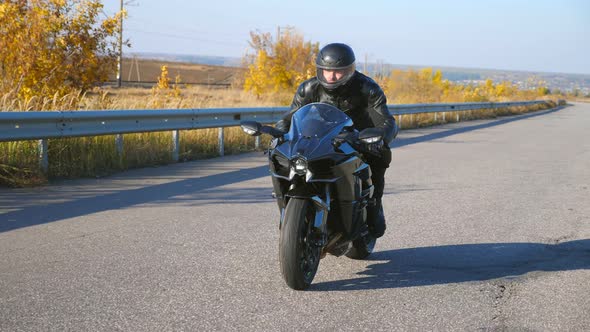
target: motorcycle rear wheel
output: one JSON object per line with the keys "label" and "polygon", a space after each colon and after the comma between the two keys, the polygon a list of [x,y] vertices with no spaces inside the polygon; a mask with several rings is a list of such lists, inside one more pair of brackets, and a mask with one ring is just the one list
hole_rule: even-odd
{"label": "motorcycle rear wheel", "polygon": [[314,210],[311,201],[307,199],[295,198],[291,198],[286,207],[282,226],[281,227],[279,243],[279,258],[282,276],[289,287],[296,290],[303,290],[309,287],[317,271],[319,263],[321,248],[313,244],[309,240],[309,236],[313,222]]}

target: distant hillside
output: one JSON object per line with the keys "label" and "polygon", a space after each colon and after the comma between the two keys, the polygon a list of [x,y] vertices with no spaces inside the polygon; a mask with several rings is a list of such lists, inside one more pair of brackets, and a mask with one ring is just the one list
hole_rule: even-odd
{"label": "distant hillside", "polygon": [[[490,79],[497,83],[504,81],[508,81],[518,86],[522,89],[526,89],[534,87],[531,83],[541,81],[545,82],[546,86],[553,90],[557,89],[566,92],[570,92],[578,90],[585,95],[590,94],[590,75],[584,74],[556,73],[499,70],[493,69],[465,68],[454,67],[424,66],[393,65],[389,64],[367,64],[367,70],[369,74],[374,76],[380,73],[387,75],[394,69],[407,70],[418,70],[428,67],[442,72],[443,78],[454,82],[466,84],[481,82]],[[359,68],[363,69],[363,64],[359,64]]]}
{"label": "distant hillside", "polygon": [[[578,90],[584,95],[590,94],[590,75],[580,74],[515,71],[487,69],[461,68],[451,67],[396,65],[381,63],[365,63],[360,62],[357,67],[361,71],[365,69],[370,76],[387,75],[394,69],[409,70],[418,70],[426,67],[430,67],[436,70],[441,70],[444,79],[465,84],[480,82],[490,78],[495,82],[509,81],[523,89],[531,88],[531,79],[535,81],[544,81],[549,88],[553,90],[557,89],[567,92]],[[161,53],[139,53],[135,55],[139,60],[140,66],[140,76],[142,81],[154,81],[160,72],[159,67],[163,64],[168,64],[171,78],[179,74],[184,82],[197,83],[230,83],[235,76],[243,71],[240,58],[232,57],[191,55],[180,55]],[[123,80],[128,80],[137,81],[137,66],[130,67],[132,59],[127,58],[123,66]],[[133,69],[130,77],[128,70]],[[202,67],[191,67],[196,64]]]}
{"label": "distant hillside", "polygon": [[147,59],[167,61],[174,62],[182,62],[189,63],[211,65],[218,66],[241,67],[241,58],[233,57],[212,56],[190,55],[167,54],[165,53],[139,53],[135,55],[142,59]]}
{"label": "distant hillside", "polygon": [[[152,82],[156,82],[161,73],[161,67],[167,65],[170,79],[174,81],[175,77],[179,76],[182,83],[188,84],[211,85],[230,85],[244,70],[238,67],[201,64],[160,59],[123,58],[121,80],[128,82],[143,82],[147,83]],[[115,77],[110,77],[113,82]]]}

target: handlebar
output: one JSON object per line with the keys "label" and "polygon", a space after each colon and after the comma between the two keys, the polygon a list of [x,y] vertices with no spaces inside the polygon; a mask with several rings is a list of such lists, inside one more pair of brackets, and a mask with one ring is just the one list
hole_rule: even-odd
{"label": "handlebar", "polygon": [[333,144],[335,148],[338,148],[341,144],[345,142],[352,146],[354,149],[363,155],[369,155],[375,157],[381,157],[381,153],[374,152],[369,149],[367,144],[363,143],[359,138],[359,132],[355,130],[354,131],[346,132],[341,133],[333,139]]}

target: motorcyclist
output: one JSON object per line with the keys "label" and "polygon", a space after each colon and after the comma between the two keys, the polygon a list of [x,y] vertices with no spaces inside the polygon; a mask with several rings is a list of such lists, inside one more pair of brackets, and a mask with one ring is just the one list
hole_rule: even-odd
{"label": "motorcyclist", "polygon": [[388,144],[397,136],[397,126],[386,105],[386,98],[381,88],[375,81],[355,70],[355,56],[353,51],[348,45],[340,43],[331,43],[322,48],[316,58],[317,73],[315,77],[303,82],[298,88],[291,105],[291,110],[275,125],[279,129],[285,131],[289,130],[292,114],[304,105],[315,102],[320,102],[332,104],[347,114],[353,121],[355,128],[360,131],[366,128],[379,127],[384,129],[384,137],[382,141],[371,144],[368,148],[376,154],[367,156],[367,162],[371,167],[374,190],[373,200],[369,203],[367,221],[370,233],[377,238],[383,236],[386,228],[382,205],[385,172],[391,161],[391,152]]}

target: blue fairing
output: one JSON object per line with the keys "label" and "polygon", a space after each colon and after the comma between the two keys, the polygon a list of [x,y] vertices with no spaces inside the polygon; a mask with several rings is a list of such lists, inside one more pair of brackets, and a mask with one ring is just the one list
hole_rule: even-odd
{"label": "blue fairing", "polygon": [[344,113],[337,108],[331,105],[322,103],[314,103],[303,106],[295,112],[292,118],[289,132],[285,136],[286,142],[276,148],[278,151],[289,159],[298,155],[302,156],[309,160],[321,158],[334,152],[333,144],[324,144],[330,141],[342,131],[344,127],[352,127],[353,123],[351,119]]}

